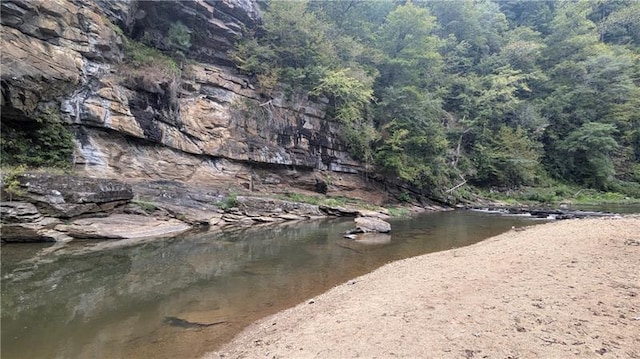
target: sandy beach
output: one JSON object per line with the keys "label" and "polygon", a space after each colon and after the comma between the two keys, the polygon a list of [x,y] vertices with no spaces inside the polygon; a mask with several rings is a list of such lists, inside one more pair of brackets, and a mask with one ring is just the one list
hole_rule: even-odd
{"label": "sandy beach", "polygon": [[593,219],[562,221],[514,230],[471,246],[412,258],[388,264],[369,274],[356,278],[312,299],[254,323],[217,352],[207,354],[205,358],[546,358],[640,358],[640,216],[611,219]]}

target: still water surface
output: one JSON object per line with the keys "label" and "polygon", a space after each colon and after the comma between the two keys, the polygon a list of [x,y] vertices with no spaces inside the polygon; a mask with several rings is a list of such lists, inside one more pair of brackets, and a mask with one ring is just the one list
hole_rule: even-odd
{"label": "still water surface", "polygon": [[[195,358],[216,348],[255,320],[296,304],[321,293],[334,286],[392,261],[427,253],[469,245],[516,227],[540,222],[525,218],[503,217],[474,212],[457,211],[424,214],[412,219],[393,220],[390,241],[371,245],[360,244],[341,237],[353,224],[352,219],[325,220],[211,233],[193,234],[176,239],[152,241],[94,251],[95,242],[77,243],[58,250],[40,244],[12,244],[2,246],[1,321],[1,358]],[[176,321],[167,318],[177,318],[194,323],[223,323],[204,327],[175,326]]]}

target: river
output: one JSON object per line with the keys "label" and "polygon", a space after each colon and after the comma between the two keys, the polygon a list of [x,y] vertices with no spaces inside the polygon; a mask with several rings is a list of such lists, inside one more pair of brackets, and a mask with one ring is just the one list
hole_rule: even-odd
{"label": "river", "polygon": [[[541,223],[532,219],[500,216],[468,211],[455,211],[423,214],[414,218],[392,220],[392,235],[376,244],[360,244],[342,237],[343,233],[354,225],[352,219],[334,219],[192,234],[180,238],[133,243],[103,242],[75,242],[61,248],[40,244],[6,244],[2,246],[1,321],[1,353],[3,359],[42,358],[195,358],[217,348],[253,321],[313,297],[336,285],[363,274],[389,262],[422,254],[469,245],[516,227]],[[192,323],[218,324],[206,326]]]}

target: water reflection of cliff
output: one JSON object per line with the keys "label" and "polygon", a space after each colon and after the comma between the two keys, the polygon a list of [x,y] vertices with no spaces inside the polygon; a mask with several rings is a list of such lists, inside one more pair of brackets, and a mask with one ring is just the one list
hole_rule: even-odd
{"label": "water reflection of cliff", "polygon": [[[3,355],[6,348],[22,348],[26,350],[34,350],[31,340],[38,337],[39,345],[43,345],[45,338],[60,345],[71,338],[54,338],[60,327],[74,326],[83,338],[88,339],[90,332],[115,322],[131,321],[132,313],[143,313],[149,311],[166,297],[179,293],[187,288],[205,284],[222,276],[227,276],[235,271],[250,275],[250,270],[243,270],[249,262],[287,255],[287,248],[296,242],[328,237],[333,226],[338,226],[335,233],[341,232],[344,224],[321,221],[277,226],[259,227],[212,233],[201,233],[178,239],[147,242],[132,246],[110,248],[99,245],[104,249],[94,251],[91,246],[72,246],[3,267],[2,294],[2,329]],[[58,348],[57,353],[65,353],[65,348]],[[64,356],[78,354],[67,352]],[[120,324],[115,326],[125,330]]]}
{"label": "water reflection of cliff", "polygon": [[[493,217],[485,214],[463,211],[427,214],[410,220],[392,221],[392,237],[366,244],[342,238],[342,234],[354,224],[351,220],[324,221],[272,226],[261,226],[232,231],[194,234],[173,240],[137,242],[115,241],[44,248],[34,255],[32,246],[7,245],[2,248],[2,358],[187,358],[200,356],[256,319],[300,302],[388,262],[421,254],[470,244],[517,226],[533,224],[525,219]],[[192,329],[177,328],[167,324],[165,317],[175,317],[193,322],[208,323],[223,321],[223,325]]]}

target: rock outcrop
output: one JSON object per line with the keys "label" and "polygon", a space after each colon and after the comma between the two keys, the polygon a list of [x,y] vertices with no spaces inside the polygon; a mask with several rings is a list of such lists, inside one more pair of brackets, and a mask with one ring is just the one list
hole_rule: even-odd
{"label": "rock outcrop", "polygon": [[70,237],[88,239],[130,239],[153,238],[172,237],[190,230],[191,226],[183,222],[174,219],[160,220],[149,216],[118,214],[114,214],[107,217],[91,218],[78,219],[68,224],[60,224],[55,227],[56,230],[64,233]]}
{"label": "rock outcrop", "polygon": [[[385,201],[385,195],[363,176],[363,166],[351,158],[341,138],[342,125],[327,116],[327,100],[278,90],[267,93],[258,88],[251,76],[239,73],[227,54],[246,29],[253,29],[262,21],[256,0],[170,0],[159,2],[128,0],[4,0],[0,5],[2,72],[1,120],[4,133],[28,132],[46,122],[61,123],[73,133],[74,145],[72,168],[81,177],[25,176],[21,180],[22,199],[35,205],[3,203],[3,213],[11,220],[3,222],[3,237],[26,240],[67,240],[69,235],[82,236],[77,229],[80,218],[152,214],[162,220],[178,220],[191,226],[217,226],[282,221],[348,213],[350,209],[330,208],[265,200],[258,197],[238,197],[239,207],[223,211],[216,203],[229,192],[260,192],[267,195],[298,190],[355,197],[379,204]],[[190,41],[176,45],[169,34],[175,26],[187,32]],[[90,226],[103,225],[94,220]]]}
{"label": "rock outcrop", "polygon": [[62,223],[61,219],[43,216],[33,204],[26,202],[0,202],[0,215],[2,219],[0,226],[0,235],[2,241],[11,242],[30,242],[37,241],[48,242],[65,241],[71,238],[53,229],[58,225]]}
{"label": "rock outcrop", "polygon": [[178,181],[162,180],[129,184],[110,179],[98,179],[73,175],[55,175],[39,173],[27,173],[15,177],[16,185],[11,189],[12,197],[3,192],[3,198],[11,197],[14,201],[0,203],[0,236],[3,242],[29,242],[33,241],[64,242],[77,238],[82,239],[131,239],[172,237],[194,228],[219,228],[243,225],[252,225],[309,219],[335,215],[342,209],[297,202],[266,197],[242,196],[226,193],[215,186],[189,185]]}
{"label": "rock outcrop", "polygon": [[[326,101],[277,91],[267,95],[254,88],[252,77],[240,74],[229,60],[228,53],[245,28],[250,29],[261,21],[256,1],[249,0],[203,0],[148,2],[144,1],[62,0],[54,2],[43,0],[8,0],[2,2],[2,125],[16,128],[40,121],[52,113],[74,131],[75,139],[74,169],[90,176],[140,180],[170,179],[198,184],[250,185],[252,189],[269,191],[271,183],[252,181],[255,171],[273,172],[281,178],[288,169],[307,173],[308,180],[300,182],[304,189],[312,188],[330,172],[342,178],[328,185],[328,192],[340,190],[341,182],[358,194],[366,195],[369,186],[358,174],[363,167],[350,157],[340,136],[341,125],[326,116]],[[168,30],[178,23],[190,33],[191,43],[179,52],[190,61],[174,60],[158,53],[144,54],[160,57],[143,66],[132,64],[131,44],[141,42],[170,54],[178,51],[167,42]],[[296,186],[299,182],[289,178],[287,183]],[[237,175],[246,177],[248,181],[238,181]]]}
{"label": "rock outcrop", "polygon": [[[36,173],[28,173],[15,177],[16,185],[11,189],[13,193],[10,197],[3,191],[2,198],[13,197],[18,200],[7,202],[0,202],[1,217],[0,226],[0,236],[4,242],[46,241],[61,242],[70,240],[74,237],[91,238],[91,236],[80,236],[71,234],[65,227],[63,223],[79,219],[83,217],[105,217],[123,210],[133,197],[133,192],[131,186],[116,180],[64,175],[56,175]],[[118,225],[114,225],[111,230],[116,231],[123,227]]]}
{"label": "rock outcrop", "polygon": [[26,174],[18,177],[20,197],[34,204],[38,209],[40,213],[53,217],[62,218],[70,218],[82,216],[88,216],[105,215],[126,204],[133,198],[133,192],[131,186],[120,181],[109,179],[100,179],[85,177],[62,175],[38,174]]}

